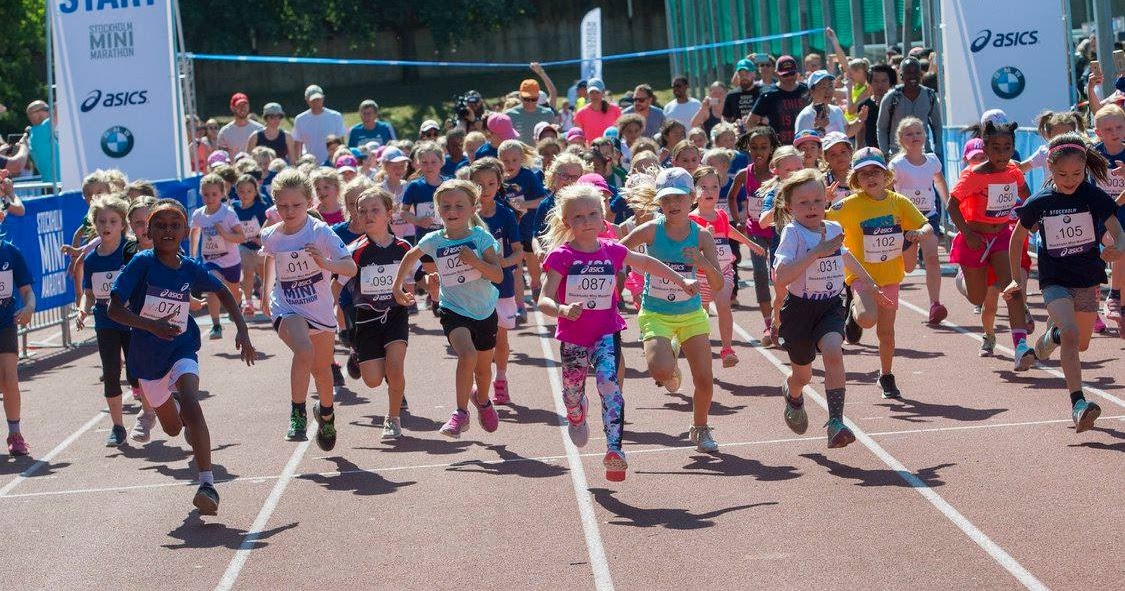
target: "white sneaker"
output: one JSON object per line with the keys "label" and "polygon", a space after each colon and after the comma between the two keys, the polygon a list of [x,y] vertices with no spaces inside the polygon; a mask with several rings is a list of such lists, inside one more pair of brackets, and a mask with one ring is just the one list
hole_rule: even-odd
{"label": "white sneaker", "polygon": [[719,446],[712,436],[713,427],[708,425],[698,426],[692,425],[689,431],[689,439],[692,443],[696,444],[697,450],[706,453],[713,453],[719,451]]}
{"label": "white sneaker", "polygon": [[1042,361],[1048,360],[1059,345],[1052,340],[1052,333],[1055,326],[1053,320],[1049,317],[1045,328],[1045,332],[1037,339],[1034,349],[1035,356]]}
{"label": "white sneaker", "polygon": [[381,438],[384,439],[398,439],[402,434],[400,418],[387,416],[384,421]]}
{"label": "white sneaker", "polygon": [[139,443],[148,443],[151,439],[151,430],[155,424],[156,420],[155,413],[150,413],[142,412],[138,417],[134,425],[130,435],[130,439]]}

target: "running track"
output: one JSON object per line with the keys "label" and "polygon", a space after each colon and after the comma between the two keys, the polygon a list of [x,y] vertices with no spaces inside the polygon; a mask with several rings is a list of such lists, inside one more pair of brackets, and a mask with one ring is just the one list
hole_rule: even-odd
{"label": "running track", "polygon": [[[194,486],[185,443],[158,434],[144,447],[103,448],[109,417],[103,412],[97,356],[92,345],[23,366],[24,426],[34,458],[0,457],[0,519],[7,535],[7,589],[117,588],[238,589],[290,588],[429,589],[439,588],[634,589],[695,587],[720,589],[897,588],[930,589],[1125,589],[1125,386],[1124,342],[1114,332],[1096,337],[1084,358],[1085,377],[1104,412],[1094,431],[1075,435],[1056,360],[1022,375],[1011,373],[1010,338],[1000,331],[997,360],[977,358],[976,319],[946,277],[947,324],[935,329],[924,327],[925,289],[917,275],[904,284],[895,374],[906,400],[882,401],[875,383],[878,362],[872,334],[848,350],[848,419],[866,435],[845,450],[827,450],[819,371],[809,394],[810,430],[797,437],[784,426],[778,386],[788,357],[780,350],[751,348],[762,324],[756,308],[736,311],[736,348],[742,361],[735,369],[721,369],[714,340],[716,388],[712,417],[722,452],[710,457],[687,446],[690,397],[666,394],[646,377],[633,316],[627,316],[626,448],[631,472],[623,484],[603,480],[600,408],[593,396],[590,445],[574,449],[560,426],[556,344],[534,314],[514,335],[509,375],[514,405],[501,411],[501,430],[487,435],[476,425],[458,441],[436,433],[450,412],[453,363],[436,320],[426,312],[415,316],[406,383],[411,410],[403,419],[406,438],[389,445],[378,438],[387,398],[351,380],[337,403],[338,445],[333,452],[283,440],[288,411],[288,352],[260,317],[251,330],[262,358],[247,370],[233,351],[233,333],[201,350],[203,405],[210,424],[221,504],[219,516],[201,519],[190,504]],[[1046,316],[1035,306],[1040,331]]]}

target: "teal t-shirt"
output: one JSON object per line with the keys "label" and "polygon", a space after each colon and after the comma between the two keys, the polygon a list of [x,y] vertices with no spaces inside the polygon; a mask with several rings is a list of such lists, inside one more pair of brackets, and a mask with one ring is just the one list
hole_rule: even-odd
{"label": "teal t-shirt", "polygon": [[482,276],[481,272],[463,262],[460,252],[465,246],[471,248],[478,257],[483,259],[483,253],[490,248],[498,253],[500,249],[488,230],[473,226],[468,236],[457,239],[446,238],[444,230],[430,232],[419,241],[418,248],[434,259],[439,274],[439,306],[456,313],[477,320],[483,320],[491,316],[495,311],[499,295],[497,287]]}
{"label": "teal t-shirt", "polygon": [[29,147],[32,159],[44,182],[56,182],[55,160],[51,150],[54,145],[52,136],[50,119],[46,119],[41,123],[31,127],[29,137]]}

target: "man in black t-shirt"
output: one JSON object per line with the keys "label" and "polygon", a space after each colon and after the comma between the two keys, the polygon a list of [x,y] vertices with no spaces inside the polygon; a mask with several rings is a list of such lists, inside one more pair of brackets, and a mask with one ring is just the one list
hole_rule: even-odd
{"label": "man in black t-shirt", "polygon": [[788,55],[778,58],[776,68],[779,80],[777,85],[764,88],[749,117],[752,125],[767,123],[775,130],[782,144],[791,144],[795,134],[794,126],[797,116],[809,103],[809,89],[804,83],[799,81],[796,59]]}
{"label": "man in black t-shirt", "polygon": [[866,106],[868,110],[868,115],[865,121],[862,133],[857,134],[857,138],[862,138],[862,144],[856,147],[878,147],[877,125],[879,106],[883,98],[889,90],[897,85],[898,77],[893,67],[887,64],[877,64],[871,68],[868,78],[869,82],[870,96],[856,105],[857,112]]}
{"label": "man in black t-shirt", "polygon": [[726,122],[737,123],[745,119],[751,112],[761,93],[761,87],[756,83],[754,75],[756,67],[750,59],[743,59],[736,62],[736,73],[740,90],[729,92],[725,98],[721,116]]}

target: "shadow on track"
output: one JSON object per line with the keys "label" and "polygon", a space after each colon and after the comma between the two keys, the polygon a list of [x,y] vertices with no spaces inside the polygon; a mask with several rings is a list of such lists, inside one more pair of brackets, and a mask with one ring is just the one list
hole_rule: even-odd
{"label": "shadow on track", "polygon": [[[205,523],[195,509],[184,519],[182,524],[168,533],[168,536],[182,541],[178,544],[165,544],[161,547],[174,550],[190,548],[224,548],[232,550],[239,550],[248,531],[229,527],[221,523]],[[279,533],[297,527],[298,523],[295,522],[260,532],[249,549],[259,549],[269,545],[265,540]]]}
{"label": "shadow on track", "polygon": [[995,408],[979,409],[960,406],[925,402],[904,398],[894,402],[876,404],[891,412],[890,418],[913,423],[926,423],[932,418],[946,418],[959,421],[973,422],[987,420],[1009,410],[1005,408]]}
{"label": "shadow on track", "polygon": [[758,507],[777,505],[776,501],[756,503],[729,507],[701,513],[695,513],[687,509],[671,508],[661,508],[651,509],[632,506],[614,496],[615,492],[604,488],[590,488],[596,502],[619,519],[608,521],[609,525],[621,525],[646,528],[655,527],[678,530],[691,530],[711,527],[715,525],[714,519],[728,513]]}
{"label": "shadow on track", "polygon": [[[819,465],[827,469],[830,475],[838,477],[857,481],[855,485],[865,487],[892,486],[913,488],[897,471],[889,469],[881,469],[871,470],[849,466],[830,459],[819,453],[799,454],[813,461]],[[916,471],[914,475],[931,488],[946,484],[937,474],[942,469],[957,465],[953,463],[945,463]]]}
{"label": "shadow on track", "polygon": [[487,474],[499,476],[518,476],[528,478],[544,478],[560,476],[566,474],[568,470],[563,466],[542,461],[537,459],[527,458],[508,450],[506,445],[490,445],[485,448],[498,454],[499,461],[474,459],[456,463],[445,470],[453,472],[466,472]]}
{"label": "shadow on track", "polygon": [[794,466],[771,466],[763,464],[756,460],[744,458],[726,453],[718,452],[712,455],[700,454],[691,457],[692,461],[684,466],[682,470],[676,471],[636,471],[639,474],[684,475],[717,476],[731,476],[735,477],[748,476],[760,481],[777,481],[788,480],[800,477],[802,473]]}
{"label": "shadow on track", "polygon": [[415,484],[415,481],[401,482],[392,482],[376,472],[362,469],[354,463],[342,457],[334,456],[326,459],[334,463],[338,473],[333,475],[315,474],[304,474],[296,478],[311,481],[321,486],[327,491],[351,491],[353,495],[364,496],[372,496],[390,494],[401,488]]}

